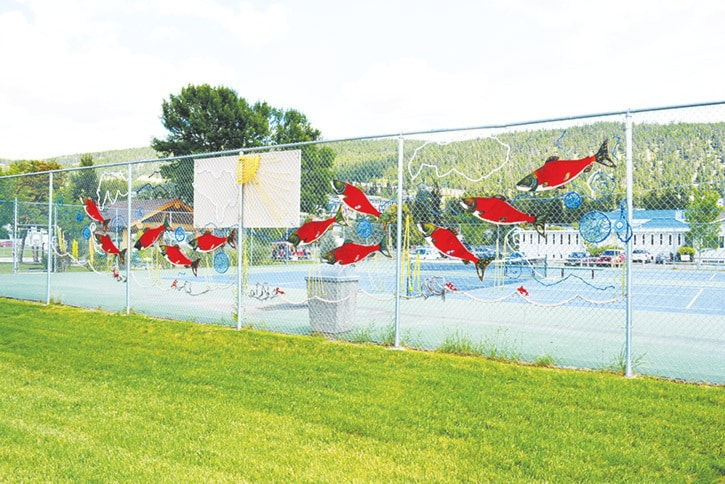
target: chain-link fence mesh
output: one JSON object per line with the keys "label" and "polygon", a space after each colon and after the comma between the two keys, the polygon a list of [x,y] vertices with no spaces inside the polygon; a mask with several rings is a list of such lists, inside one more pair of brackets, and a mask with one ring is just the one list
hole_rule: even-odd
{"label": "chain-link fence mesh", "polygon": [[[594,211],[608,211],[618,205],[624,164],[603,157],[598,164],[594,156],[606,140],[605,148],[616,161],[624,134],[624,123],[607,118],[573,123],[546,123],[534,130],[502,129],[451,133],[406,149],[405,175],[412,208],[410,224],[419,228],[408,228],[411,248],[436,245],[434,254],[458,252],[468,264],[445,257],[425,258],[420,251],[409,258],[411,297],[405,301],[401,320],[406,334],[425,348],[446,348],[481,353],[493,357],[593,368],[617,367],[623,343],[624,325],[622,272],[620,268],[564,265],[571,252],[586,251],[592,228],[581,226],[583,218]],[[474,268],[477,260],[489,261],[480,281]],[[430,223],[436,230],[425,242],[421,223]]]}
{"label": "chain-link fence mesh", "polygon": [[[0,192],[2,200],[0,208],[1,224],[7,236],[0,249],[0,271],[3,275],[4,284],[3,295],[30,300],[47,301],[48,235],[48,215],[49,211],[48,198],[50,187],[50,175],[46,173],[0,180]],[[64,177],[54,176],[54,188],[58,188]],[[10,234],[18,234],[15,239],[10,239]],[[15,273],[16,277],[9,276]]]}
{"label": "chain-link fence mesh", "polygon": [[110,163],[113,159],[95,160],[95,165],[32,175],[0,177],[0,295],[15,297],[297,334],[318,333],[345,340],[470,353],[535,363],[622,371],[725,384],[725,265],[723,199],[725,191],[725,103],[493,127],[286,146],[158,160]]}
{"label": "chain-link fence mesh", "polygon": [[647,374],[675,376],[679,378],[723,382],[725,371],[725,266],[723,199],[725,195],[725,126],[723,119],[725,105],[640,113],[633,116],[633,155],[632,272],[634,362],[638,371]]}

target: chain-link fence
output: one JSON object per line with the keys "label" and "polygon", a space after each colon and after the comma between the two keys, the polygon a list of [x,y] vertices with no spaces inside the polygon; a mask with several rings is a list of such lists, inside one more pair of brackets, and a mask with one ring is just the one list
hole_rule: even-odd
{"label": "chain-link fence", "polygon": [[723,201],[725,190],[725,102],[484,127],[283,146],[173,158],[116,163],[0,178],[0,295],[14,297],[296,334],[318,333],[344,340],[468,353],[540,364],[602,369],[725,384],[725,263]]}

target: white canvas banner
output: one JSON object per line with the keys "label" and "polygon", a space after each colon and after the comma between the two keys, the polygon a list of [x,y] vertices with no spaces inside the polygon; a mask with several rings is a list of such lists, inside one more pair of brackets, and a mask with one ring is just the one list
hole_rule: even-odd
{"label": "white canvas banner", "polygon": [[238,226],[239,200],[239,190],[241,185],[243,200],[243,226],[251,228],[295,227],[299,224],[301,161],[301,150],[296,150],[194,159],[194,226],[198,228],[216,228]]}

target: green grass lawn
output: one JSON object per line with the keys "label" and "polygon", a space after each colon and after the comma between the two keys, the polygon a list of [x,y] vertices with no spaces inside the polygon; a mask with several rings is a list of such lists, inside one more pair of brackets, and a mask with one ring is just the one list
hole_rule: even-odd
{"label": "green grass lawn", "polygon": [[725,479],[725,389],[649,379],[626,379],[618,375],[521,366],[473,357],[392,349],[218,327],[0,299],[0,481],[327,481],[692,481],[711,482]]}

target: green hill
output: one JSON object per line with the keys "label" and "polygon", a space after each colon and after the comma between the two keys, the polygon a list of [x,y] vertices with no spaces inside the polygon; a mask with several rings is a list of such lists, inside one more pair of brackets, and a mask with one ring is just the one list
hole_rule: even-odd
{"label": "green hill", "polygon": [[[404,146],[406,184],[411,192],[417,186],[437,186],[443,189],[455,189],[478,195],[502,194],[511,198],[521,194],[515,188],[518,181],[541,165],[552,155],[564,159],[575,159],[594,154],[604,139],[609,139],[609,147],[617,165],[615,169],[600,167],[620,192],[624,191],[621,181],[625,178],[624,123],[599,122],[562,129],[540,129],[511,131],[492,136],[482,132],[479,137],[471,137],[475,132],[449,133],[450,142],[442,143],[416,139],[406,139]],[[634,194],[642,208],[683,208],[694,184],[708,183],[725,195],[725,123],[678,123],[674,124],[635,124],[633,132]],[[397,138],[343,141],[324,143],[335,152],[335,176],[346,181],[379,186],[378,194],[390,193],[397,181]],[[91,153],[96,166],[131,161],[156,159],[159,155],[149,147]],[[79,165],[81,153],[48,159],[67,167]],[[158,169],[158,164],[137,167],[138,176],[149,175]],[[458,140],[465,134],[470,138]],[[0,160],[7,165],[11,160]]]}
{"label": "green hill", "polygon": [[[89,153],[93,158],[95,165],[102,165],[140,160],[152,160],[159,157],[158,153],[150,147],[140,147],[127,149],[105,151]],[[76,166],[80,163],[81,156],[86,153],[78,153],[80,154],[64,155],[49,159],[48,161],[54,161],[65,167]]]}
{"label": "green hill", "polygon": [[[511,197],[517,196],[516,183],[544,163],[551,155],[564,159],[576,159],[594,154],[604,139],[609,139],[609,149],[618,166],[614,169],[596,166],[616,182],[616,190],[623,191],[622,181],[625,176],[625,128],[623,123],[602,122],[565,129],[545,129],[503,133],[494,137],[484,137],[447,143],[426,143],[421,140],[405,140],[405,175],[408,183],[461,189],[483,195],[501,194]],[[693,184],[714,183],[714,188],[722,191],[725,174],[725,123],[682,123],[665,125],[653,124],[634,125],[633,133],[634,195],[646,204],[660,205],[652,208],[682,208],[662,206],[670,199],[669,205],[686,202]],[[342,141],[331,145],[336,154],[336,169],[338,177],[355,182],[395,183],[397,177],[397,140]],[[452,132],[451,138],[460,136]]]}

